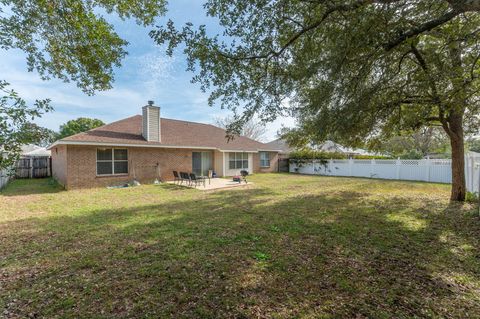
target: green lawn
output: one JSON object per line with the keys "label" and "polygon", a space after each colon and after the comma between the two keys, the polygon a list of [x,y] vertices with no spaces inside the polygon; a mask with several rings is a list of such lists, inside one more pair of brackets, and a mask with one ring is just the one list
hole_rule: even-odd
{"label": "green lawn", "polygon": [[449,185],[279,174],[265,174],[250,177],[255,185],[248,188],[206,192],[169,185],[151,185],[125,189],[62,191],[51,180],[20,180],[12,182],[0,195],[0,317],[64,317],[71,318],[146,317],[183,317],[196,318],[229,317],[241,318],[334,317],[406,318],[415,317],[480,317],[480,221],[472,206],[449,205]]}

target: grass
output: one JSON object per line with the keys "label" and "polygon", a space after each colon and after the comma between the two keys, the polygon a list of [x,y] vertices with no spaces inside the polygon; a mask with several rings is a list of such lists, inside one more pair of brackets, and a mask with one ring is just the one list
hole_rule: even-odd
{"label": "grass", "polygon": [[255,185],[248,188],[206,192],[169,185],[147,185],[134,188],[63,191],[50,180],[14,180],[0,195],[0,317],[60,317],[67,318],[160,317],[311,318],[366,317],[375,318],[450,317],[455,318],[480,317],[480,222],[472,206],[449,204],[449,185],[277,174],[251,176]]}

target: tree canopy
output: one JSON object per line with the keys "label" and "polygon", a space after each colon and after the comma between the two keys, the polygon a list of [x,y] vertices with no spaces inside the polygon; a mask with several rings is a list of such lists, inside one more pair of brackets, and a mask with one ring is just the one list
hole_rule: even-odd
{"label": "tree canopy", "polygon": [[[67,82],[73,82],[87,94],[93,94],[97,91],[110,89],[114,80],[114,68],[119,66],[127,53],[126,48],[128,43],[120,37],[102,14],[114,14],[123,19],[134,19],[140,25],[152,25],[155,17],[165,13],[166,0],[98,0],[66,1],[0,0],[0,48],[4,50],[18,49],[27,54],[26,63],[28,71],[36,71],[43,80],[57,78]],[[31,136],[22,133],[23,125],[52,110],[49,99],[35,101],[30,107],[17,93],[11,89],[6,81],[0,79],[0,90],[3,94],[0,98],[0,144],[5,152],[0,153],[0,169],[7,167],[18,157],[19,145],[30,141]],[[42,132],[34,132],[36,136]],[[9,77],[5,73],[2,77]]]}
{"label": "tree canopy", "polygon": [[14,163],[21,151],[21,146],[25,144],[35,143],[40,137],[41,131],[32,128],[30,120],[50,110],[49,100],[42,100],[36,101],[32,107],[28,106],[24,100],[20,98],[16,92],[7,88],[8,83],[0,80],[0,91],[3,95],[0,99],[0,169],[11,167]]}
{"label": "tree canopy", "polygon": [[463,163],[463,148],[464,130],[474,130],[478,124],[480,59],[480,15],[480,0],[428,0],[424,1],[404,0],[267,1],[259,0],[209,0],[205,5],[208,14],[217,17],[223,29],[223,34],[210,36],[205,26],[194,27],[191,23],[179,29],[172,21],[150,33],[158,44],[169,43],[167,53],[171,54],[180,43],[184,43],[189,69],[195,73],[192,81],[200,83],[203,90],[211,90],[210,103],[219,102],[222,106],[235,110],[242,107],[244,114],[232,129],[240,131],[243,123],[255,114],[267,122],[286,112],[295,116],[299,123],[298,136],[316,141],[322,140],[329,136],[342,143],[351,145],[388,138],[403,130],[410,130],[432,125],[442,127],[449,137],[452,147],[452,199],[464,200],[465,182]]}
{"label": "tree canopy", "polygon": [[83,132],[105,125],[103,121],[96,119],[80,117],[74,120],[71,120],[60,126],[58,135],[58,139],[60,139]]}
{"label": "tree canopy", "polygon": [[468,144],[468,150],[474,152],[480,153],[480,138],[473,138],[469,140],[467,144]]}
{"label": "tree canopy", "polygon": [[98,12],[104,11],[109,14],[115,14],[122,19],[133,18],[138,24],[147,25],[154,23],[154,18],[165,12],[165,0],[119,0],[115,1],[107,0],[58,1],[8,0],[2,0],[0,12],[0,44],[2,49],[19,49],[27,53],[27,65],[29,71],[36,70],[43,79],[58,78],[65,81],[74,81],[85,93],[92,94],[98,90],[104,90],[112,87],[114,67],[119,67],[123,58],[127,53],[125,48],[128,43],[117,35],[112,25]]}
{"label": "tree canopy", "polygon": [[373,149],[382,153],[389,154],[394,157],[398,157],[408,159],[420,159],[429,156],[437,156],[447,158],[451,157],[448,139],[444,131],[438,127],[425,127],[415,131],[400,135],[394,136],[378,143]]}
{"label": "tree canopy", "polygon": [[21,129],[21,134],[27,135],[32,137],[29,143],[44,147],[46,147],[50,145],[58,139],[58,133],[50,129],[43,127],[36,125],[38,124],[27,122]]}

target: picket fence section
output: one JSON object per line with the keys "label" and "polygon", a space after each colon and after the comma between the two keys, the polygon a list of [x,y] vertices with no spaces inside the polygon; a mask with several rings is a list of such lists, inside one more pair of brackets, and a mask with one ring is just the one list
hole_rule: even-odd
{"label": "picket fence section", "polygon": [[[293,173],[335,176],[345,176],[375,178],[385,179],[404,180],[421,181],[443,183],[451,183],[451,159],[433,159],[411,160],[407,159],[403,160],[399,159],[385,160],[358,160],[354,159],[336,160],[327,160],[327,163],[317,160],[313,160],[298,164],[290,161],[289,172]],[[468,191],[480,194],[480,153],[469,152],[465,157],[466,186]]]}
{"label": "picket fence section", "polygon": [[466,155],[465,166],[466,176],[466,182],[467,190],[474,193],[480,194],[480,153],[470,152]]}

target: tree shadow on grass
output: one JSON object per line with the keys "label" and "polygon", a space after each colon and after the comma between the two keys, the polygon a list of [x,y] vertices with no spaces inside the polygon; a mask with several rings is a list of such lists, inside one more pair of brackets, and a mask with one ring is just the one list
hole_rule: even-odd
{"label": "tree shadow on grass", "polygon": [[93,210],[81,216],[62,216],[10,222],[0,225],[2,248],[0,305],[10,314],[21,317],[30,313],[42,316],[90,317],[95,315],[133,317],[157,316],[190,317],[282,317],[305,316],[359,317],[418,317],[439,316],[462,317],[479,315],[478,285],[480,278],[478,255],[480,228],[470,216],[457,212],[456,216],[446,204],[425,200],[415,206],[410,198],[373,199],[359,192],[344,191],[331,194],[299,195],[280,198],[271,191],[259,188],[217,192],[193,199],[178,198],[165,204],[139,206],[131,208]]}

